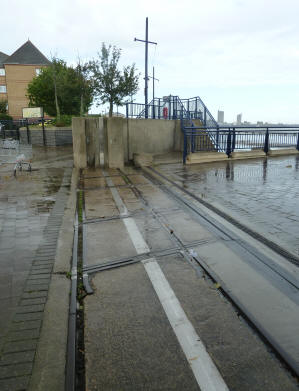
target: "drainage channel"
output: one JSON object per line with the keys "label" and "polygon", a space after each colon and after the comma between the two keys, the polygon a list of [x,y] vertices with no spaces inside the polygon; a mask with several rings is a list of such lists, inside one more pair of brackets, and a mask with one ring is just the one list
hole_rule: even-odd
{"label": "drainage channel", "polygon": [[141,254],[135,256],[122,258],[109,261],[110,262],[101,263],[83,267],[83,282],[85,290],[87,294],[93,293],[92,289],[89,282],[89,275],[99,272],[116,268],[122,267],[136,263],[142,262],[149,258],[162,258],[171,255],[180,254],[189,252],[189,248],[192,254],[192,249],[196,246],[212,242],[212,240],[203,240],[201,241],[195,241],[183,246],[178,245],[173,247],[157,251],[152,251]]}
{"label": "drainage channel", "polygon": [[[199,255],[192,253],[188,263],[194,264],[195,263],[214,281],[221,292],[232,304],[255,332],[259,335],[262,341],[270,348],[273,353],[297,380],[299,375],[298,362],[285,351],[274,337],[266,330],[255,316],[247,310],[246,306],[239,300],[238,296],[233,294],[229,288]],[[224,228],[217,222],[213,218],[209,218],[208,215],[201,213],[192,202],[189,201],[169,187],[164,184],[162,180],[157,178],[157,176],[167,181],[172,185],[197,201],[203,203],[216,214],[219,210],[195,196],[187,190],[182,188],[174,182],[151,167],[142,170],[143,175],[153,184],[157,186],[173,199],[178,201],[185,209],[190,211],[198,216],[201,223],[205,223],[208,228],[209,224],[212,232],[219,232],[222,234],[230,236],[233,247],[238,239],[235,234]],[[247,248],[248,252],[257,257],[257,259],[270,268],[288,283],[298,290],[298,280],[294,277],[287,275],[276,265],[251,246],[243,241],[239,241],[241,247]],[[286,259],[292,263],[298,265],[297,258],[278,246],[271,246],[271,241],[269,247],[280,255],[286,255]],[[251,230],[239,223],[234,224],[235,220],[229,217],[226,219],[226,214],[222,212],[219,215],[238,227],[243,231],[251,234]],[[253,231],[251,236],[259,240],[260,235],[262,243],[268,245],[268,240],[257,233],[256,238]],[[139,189],[135,188],[139,194]]]}
{"label": "drainage channel", "polygon": [[82,248],[83,238],[83,229],[82,222],[84,219],[85,212],[84,207],[84,196],[82,190],[77,193],[77,208],[74,229],[74,234],[72,258],[71,281],[71,289],[69,315],[68,332],[67,349],[65,391],[81,391],[85,390],[85,369],[84,346],[84,317],[83,300],[86,295],[83,284],[82,266],[83,252]]}
{"label": "drainage channel", "polygon": [[76,375],[76,327],[77,305],[77,275],[78,253],[78,215],[76,211],[74,231],[73,247],[72,258],[71,281],[71,291],[69,313],[68,329],[67,350],[66,370],[65,387],[66,391],[75,391]]}

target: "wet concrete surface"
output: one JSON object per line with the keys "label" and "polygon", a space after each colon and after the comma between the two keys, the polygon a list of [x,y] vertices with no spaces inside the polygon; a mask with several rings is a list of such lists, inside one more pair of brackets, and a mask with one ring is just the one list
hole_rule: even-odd
{"label": "wet concrete surface", "polygon": [[179,185],[185,188],[239,220],[244,224],[264,235],[271,240],[298,256],[299,252],[299,211],[298,207],[299,191],[299,156],[282,156],[270,158],[252,159],[244,161],[236,161],[218,162],[196,165],[184,165],[180,164],[160,165],[159,170],[167,175]]}
{"label": "wet concrete surface", "polygon": [[47,224],[49,216],[56,200],[56,195],[60,187],[66,169],[72,167],[72,151],[71,147],[51,148],[33,147],[32,172],[23,171],[17,173],[17,177],[13,177],[13,164],[0,164],[0,266],[1,270],[0,277],[0,351],[16,308],[21,296],[36,252],[43,239],[43,232]]}
{"label": "wet concrete surface", "polygon": [[248,390],[253,391],[268,390],[292,390],[294,386],[289,382],[288,375],[280,370],[271,377],[271,370],[275,371],[277,364],[274,359],[260,342],[258,336],[248,330],[246,323],[239,317],[238,313],[220,294],[215,286],[204,279],[200,278],[192,267],[187,267],[183,259],[179,257],[166,257],[160,260],[161,267],[174,290],[185,311],[205,345],[209,353],[224,377],[231,391]]}
{"label": "wet concrete surface", "polygon": [[[85,298],[85,343],[86,385],[89,390],[172,390],[199,389],[187,360],[144,269],[141,263],[90,275],[94,294]],[[233,241],[215,233],[203,225],[160,188],[131,167],[123,170],[127,178],[127,186],[119,180],[120,172],[116,170],[107,170],[111,186],[103,183],[104,176],[101,170],[85,170],[84,178],[98,176],[97,187],[88,188],[85,206],[93,220],[96,216],[98,221],[86,222],[87,257],[86,262],[89,266],[126,257],[134,257],[138,252],[124,222],[123,207],[119,208],[111,192],[116,190],[135,223],[138,230],[150,251],[178,249],[174,234],[184,246],[192,246],[199,253],[209,248],[205,258],[211,257],[211,265],[228,261],[234,256],[242,263],[241,255],[229,248],[229,244],[235,245]],[[178,252],[172,255],[158,255],[157,260],[180,303],[230,390],[297,390],[296,382],[226,299],[222,297],[216,286],[198,269],[188,263]],[[272,298],[264,296],[264,305],[271,310],[276,306]],[[105,190],[105,196],[99,209],[97,192]],[[262,277],[261,295],[268,290],[263,287],[271,282]],[[144,202],[130,185],[133,180]],[[221,252],[214,251],[216,241],[222,248]],[[112,212],[113,221],[105,221],[109,216]],[[239,280],[238,290],[242,291],[242,284]],[[235,265],[228,265],[225,272],[229,274],[229,268]],[[177,169],[172,164],[170,170]],[[85,185],[90,181],[84,180]]]}
{"label": "wet concrete surface", "polygon": [[86,301],[86,311],[85,348],[87,352],[86,373],[87,390],[128,390],[199,390],[188,364],[165,315],[161,309],[159,300],[154,293],[150,282],[142,265],[133,265],[125,270],[119,269],[98,274],[94,277],[94,284],[99,288],[93,296]]}

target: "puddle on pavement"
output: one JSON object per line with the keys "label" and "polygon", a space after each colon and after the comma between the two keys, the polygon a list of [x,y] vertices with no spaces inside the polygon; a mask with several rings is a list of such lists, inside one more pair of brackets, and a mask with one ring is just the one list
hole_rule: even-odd
{"label": "puddle on pavement", "polygon": [[185,166],[180,164],[164,165],[158,167],[179,185],[186,188],[197,196],[202,198],[227,212],[237,219],[241,219],[243,224],[248,225],[295,254],[299,256],[299,233],[298,229],[299,219],[299,211],[297,206],[299,195],[299,156],[277,157],[236,161],[219,162]]}
{"label": "puddle on pavement", "polygon": [[[66,167],[72,167],[72,157],[68,157],[65,153],[69,154],[70,148],[53,148],[47,152],[44,148],[37,148],[37,154],[33,153],[33,171],[18,171],[16,177],[13,176],[13,164],[0,165],[0,253],[6,255],[0,257],[1,274],[0,299],[0,312],[8,315],[1,318],[0,325],[1,333],[6,334],[19,297],[23,290],[25,282],[37,249],[42,241],[43,233],[56,200],[57,193],[60,188]],[[0,351],[3,341],[0,334]],[[10,298],[16,298],[15,302]]]}

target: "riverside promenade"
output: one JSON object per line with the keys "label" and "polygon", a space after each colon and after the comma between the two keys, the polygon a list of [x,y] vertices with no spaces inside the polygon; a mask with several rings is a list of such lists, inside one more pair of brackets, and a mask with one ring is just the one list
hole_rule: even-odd
{"label": "riverside promenade", "polygon": [[[1,315],[1,328],[0,389],[12,391],[31,390],[65,390],[66,363],[69,359],[67,345],[71,283],[70,278],[77,193],[82,197],[82,220],[77,226],[83,231],[79,239],[79,253],[83,249],[82,265],[77,270],[86,277],[84,283],[90,294],[85,297],[84,290],[76,308],[84,313],[78,351],[84,359],[76,363],[77,390],[267,390],[297,390],[298,343],[297,339],[299,270],[296,264],[299,220],[296,204],[299,195],[298,180],[298,156],[219,162],[189,166],[178,164],[161,164],[156,167],[137,169],[131,165],[120,169],[86,169],[79,172],[72,168],[72,148],[34,148],[33,173],[23,172],[14,179],[6,166],[0,166],[1,186]],[[281,255],[257,239],[259,234],[287,252]],[[243,223],[247,231],[233,224],[234,219]],[[190,197],[189,191],[196,195],[197,199]],[[231,216],[231,220],[224,219],[224,214]],[[249,236],[253,230],[257,237]]]}
{"label": "riverside promenade", "polygon": [[[299,193],[298,182],[298,156],[289,157],[213,163],[190,166],[171,164],[139,169],[128,167],[121,169],[87,169],[82,172],[80,191],[84,194],[85,216],[83,223],[83,273],[88,276],[93,293],[84,299],[85,382],[88,390],[241,390],[296,390],[299,384],[276,355],[278,351],[298,372],[299,354],[296,329],[299,321],[298,301],[299,269],[295,263],[299,220],[295,205]],[[267,246],[274,240],[289,251],[283,256]],[[224,212],[251,228],[244,230],[222,217]],[[264,243],[256,239],[262,236],[266,239]],[[218,209],[222,216],[214,212]]]}
{"label": "riverside promenade", "polygon": [[[66,273],[69,269],[69,258],[64,270],[59,269],[63,274],[55,274],[59,268],[59,259],[57,259],[58,241],[68,199],[70,195],[70,187],[72,172],[72,147],[64,147],[59,149],[37,147],[33,148],[32,172],[18,171],[16,177],[13,176],[13,164],[4,164],[0,166],[0,282],[0,390],[5,391],[22,390],[29,389],[30,382],[34,381],[33,372],[37,373],[36,377],[41,389],[48,389],[40,379],[42,371],[36,370],[42,345],[42,339],[51,345],[52,337],[51,332],[44,336],[44,329],[49,319],[49,301],[53,300],[54,292],[49,295],[49,288],[55,284],[60,290],[60,299],[51,310],[50,316],[66,320],[63,324],[56,320],[60,337],[55,336],[57,343],[65,344],[67,332],[67,320],[69,281],[66,277]],[[50,359],[50,348],[42,353],[49,371],[55,367],[60,366],[60,385],[63,390],[65,355],[60,356],[58,350],[54,361]],[[32,384],[31,389],[36,390],[39,386]],[[66,309],[63,314],[63,303]],[[66,300],[62,300],[66,294]]]}

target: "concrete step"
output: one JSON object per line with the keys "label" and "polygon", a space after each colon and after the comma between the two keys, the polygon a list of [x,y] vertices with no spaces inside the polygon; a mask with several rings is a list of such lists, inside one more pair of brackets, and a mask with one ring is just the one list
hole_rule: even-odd
{"label": "concrete step", "polygon": [[186,164],[190,164],[203,163],[219,161],[227,160],[228,158],[226,154],[222,152],[196,152],[188,155],[186,160]]}
{"label": "concrete step", "polygon": [[299,151],[297,149],[293,148],[284,148],[282,149],[275,149],[269,150],[268,154],[269,156],[273,156],[290,155],[299,154]]}
{"label": "concrete step", "polygon": [[175,152],[170,152],[162,154],[155,154],[153,164],[155,165],[166,164],[181,163],[183,158],[183,152],[181,151]]}
{"label": "concrete step", "polygon": [[255,149],[253,150],[248,151],[244,151],[232,152],[230,156],[230,157],[234,159],[244,159],[251,158],[264,157],[266,156],[265,152],[261,149]]}
{"label": "concrete step", "polygon": [[134,165],[137,167],[141,167],[146,166],[144,167],[151,166],[153,163],[153,154],[145,153],[134,153],[133,155]]}

